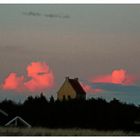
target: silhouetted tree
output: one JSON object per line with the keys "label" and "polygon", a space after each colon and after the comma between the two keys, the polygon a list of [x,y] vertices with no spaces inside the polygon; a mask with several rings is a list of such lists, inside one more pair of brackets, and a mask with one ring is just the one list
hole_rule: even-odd
{"label": "silhouetted tree", "polygon": [[134,128],[134,120],[138,117],[140,116],[140,107],[130,104],[122,103],[118,100],[114,98],[112,101],[108,102],[104,99],[100,98],[94,99],[94,98],[86,100],[87,101],[81,100],[72,100],[72,99],[68,101],[64,100],[65,101],[55,101],[53,96],[51,96],[49,102],[47,100],[45,96],[44,96],[42,92],[39,96],[34,96],[36,97],[31,96],[27,97],[23,104],[17,104],[13,102],[10,100],[5,100],[1,102],[0,103],[0,108],[6,111],[11,117],[11,118],[18,115],[22,117],[33,126],[49,127],[54,128],[69,128],[73,127],[86,128],[107,129],[130,129]]}
{"label": "silhouetted tree", "polygon": [[52,95],[50,98],[50,103],[54,103],[54,97]]}

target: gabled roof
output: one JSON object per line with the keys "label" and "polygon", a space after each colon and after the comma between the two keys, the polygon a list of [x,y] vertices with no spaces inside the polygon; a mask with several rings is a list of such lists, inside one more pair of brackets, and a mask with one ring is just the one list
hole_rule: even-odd
{"label": "gabled roof", "polygon": [[4,116],[8,116],[8,114],[4,111],[1,109],[0,108],[0,113],[4,115]]}
{"label": "gabled roof", "polygon": [[29,127],[30,129],[31,125],[21,118],[22,117],[17,116],[11,120],[7,123],[6,122],[5,126],[13,126],[17,127],[20,126],[25,127]]}
{"label": "gabled roof", "polygon": [[68,80],[72,87],[73,87],[77,94],[86,94],[86,93],[78,81],[78,78],[73,79],[69,79],[68,77]]}
{"label": "gabled roof", "polygon": [[6,112],[1,109],[0,110],[0,126],[2,126],[8,121],[9,117],[9,116]]}

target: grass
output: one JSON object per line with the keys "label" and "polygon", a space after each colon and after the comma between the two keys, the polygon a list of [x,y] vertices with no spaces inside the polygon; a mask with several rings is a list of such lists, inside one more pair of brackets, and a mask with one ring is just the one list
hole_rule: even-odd
{"label": "grass", "polygon": [[57,129],[41,128],[12,128],[0,127],[0,136],[140,136],[140,132],[136,132],[130,131],[128,132],[120,130],[112,131],[101,131],[93,129],[80,129],[76,128],[70,129]]}

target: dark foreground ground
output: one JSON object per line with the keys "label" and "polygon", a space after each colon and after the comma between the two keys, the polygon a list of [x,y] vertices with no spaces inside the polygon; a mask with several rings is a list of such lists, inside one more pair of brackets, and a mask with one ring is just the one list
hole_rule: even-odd
{"label": "dark foreground ground", "polygon": [[72,129],[57,129],[41,128],[6,128],[1,127],[0,130],[0,136],[140,136],[140,130],[139,132],[129,131],[116,130],[114,131],[107,131],[91,129],[80,129],[76,128]]}

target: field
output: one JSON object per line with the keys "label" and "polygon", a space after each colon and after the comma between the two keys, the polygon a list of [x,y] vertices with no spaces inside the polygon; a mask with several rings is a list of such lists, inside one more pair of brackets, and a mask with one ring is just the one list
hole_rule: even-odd
{"label": "field", "polygon": [[57,129],[41,128],[9,128],[1,127],[0,130],[0,136],[140,136],[140,132],[136,132],[130,131],[128,132],[120,130],[112,131],[101,131],[93,129],[80,129],[76,128],[72,129]]}

